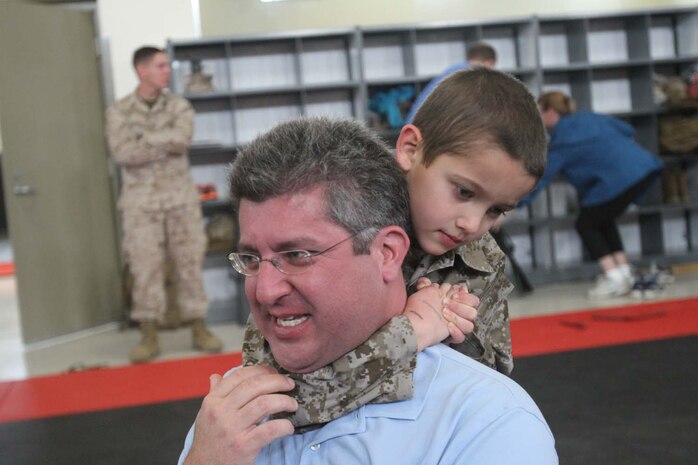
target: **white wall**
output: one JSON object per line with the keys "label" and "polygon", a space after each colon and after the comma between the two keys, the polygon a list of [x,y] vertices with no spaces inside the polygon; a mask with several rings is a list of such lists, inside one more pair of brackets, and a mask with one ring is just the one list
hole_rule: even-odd
{"label": "white wall", "polygon": [[199,26],[195,21],[191,0],[99,0],[97,9],[98,25],[101,37],[108,41],[114,95],[117,99],[133,91],[137,84],[137,79],[131,63],[133,52],[142,45],[165,47],[167,39],[194,38]]}
{"label": "white wall", "polygon": [[326,29],[343,27],[443,21],[476,20],[491,18],[516,17],[536,14],[543,15],[606,12],[634,9],[686,6],[696,6],[696,0],[564,0],[560,1],[540,0],[319,0],[298,0],[264,3],[257,0],[200,0],[202,35],[214,36],[306,29]]}

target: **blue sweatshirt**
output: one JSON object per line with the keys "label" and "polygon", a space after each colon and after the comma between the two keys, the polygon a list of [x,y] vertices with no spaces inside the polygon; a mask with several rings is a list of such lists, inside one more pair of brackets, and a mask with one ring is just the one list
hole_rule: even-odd
{"label": "blue sweatshirt", "polygon": [[470,69],[470,64],[467,62],[459,64],[453,65],[442,72],[430,81],[428,84],[416,98],[405,120],[405,124],[411,124],[417,111],[424,101],[439,83],[454,73],[464,70]]}
{"label": "blue sweatshirt", "polygon": [[521,201],[520,206],[528,203],[559,174],[575,187],[581,207],[589,207],[605,203],[613,200],[629,188],[652,173],[659,173],[664,165],[660,159],[637,143],[633,138],[635,131],[633,127],[623,121],[611,116],[587,112],[577,112],[562,117],[552,130],[548,148],[548,159],[545,173],[533,191]]}

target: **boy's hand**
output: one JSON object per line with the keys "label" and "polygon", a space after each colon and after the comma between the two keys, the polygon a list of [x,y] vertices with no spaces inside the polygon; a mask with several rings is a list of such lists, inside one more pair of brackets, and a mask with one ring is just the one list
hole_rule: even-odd
{"label": "boy's hand", "polygon": [[464,341],[465,335],[471,333],[474,329],[474,322],[477,316],[477,308],[480,304],[480,300],[476,295],[469,293],[465,285],[457,284],[452,286],[443,302],[443,315],[445,320],[449,322],[448,326],[450,337],[443,342],[448,343],[460,343]]}
{"label": "boy's hand", "polygon": [[419,351],[445,340],[449,342],[462,342],[466,334],[474,330],[473,321],[477,314],[475,308],[479,303],[479,299],[458,286],[432,284],[427,278],[421,278],[417,283],[417,292],[409,297],[404,312],[412,324],[416,334]]}

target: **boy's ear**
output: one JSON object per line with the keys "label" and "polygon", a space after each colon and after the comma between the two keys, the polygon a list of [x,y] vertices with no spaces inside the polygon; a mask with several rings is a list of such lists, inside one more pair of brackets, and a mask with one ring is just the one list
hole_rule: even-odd
{"label": "boy's ear", "polygon": [[371,245],[371,253],[377,257],[382,276],[385,282],[390,282],[398,279],[403,281],[402,269],[402,265],[410,245],[410,241],[406,232],[400,226],[389,226],[381,229]]}
{"label": "boy's ear", "polygon": [[396,144],[396,158],[399,166],[405,173],[409,172],[412,168],[421,162],[421,150],[420,145],[422,138],[420,130],[415,126],[411,124],[407,124],[402,128]]}

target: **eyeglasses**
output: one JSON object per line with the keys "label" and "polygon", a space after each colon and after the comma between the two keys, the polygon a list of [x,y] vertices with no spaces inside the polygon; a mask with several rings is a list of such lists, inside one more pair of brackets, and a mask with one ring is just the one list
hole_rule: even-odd
{"label": "eyeglasses", "polygon": [[313,258],[324,254],[355,237],[363,231],[360,231],[321,251],[312,253],[306,250],[292,250],[277,253],[275,258],[263,259],[256,254],[232,252],[228,255],[228,259],[236,271],[246,276],[254,276],[259,274],[262,262],[266,261],[270,263],[279,271],[285,274],[291,275],[300,273],[304,271],[314,263]]}

